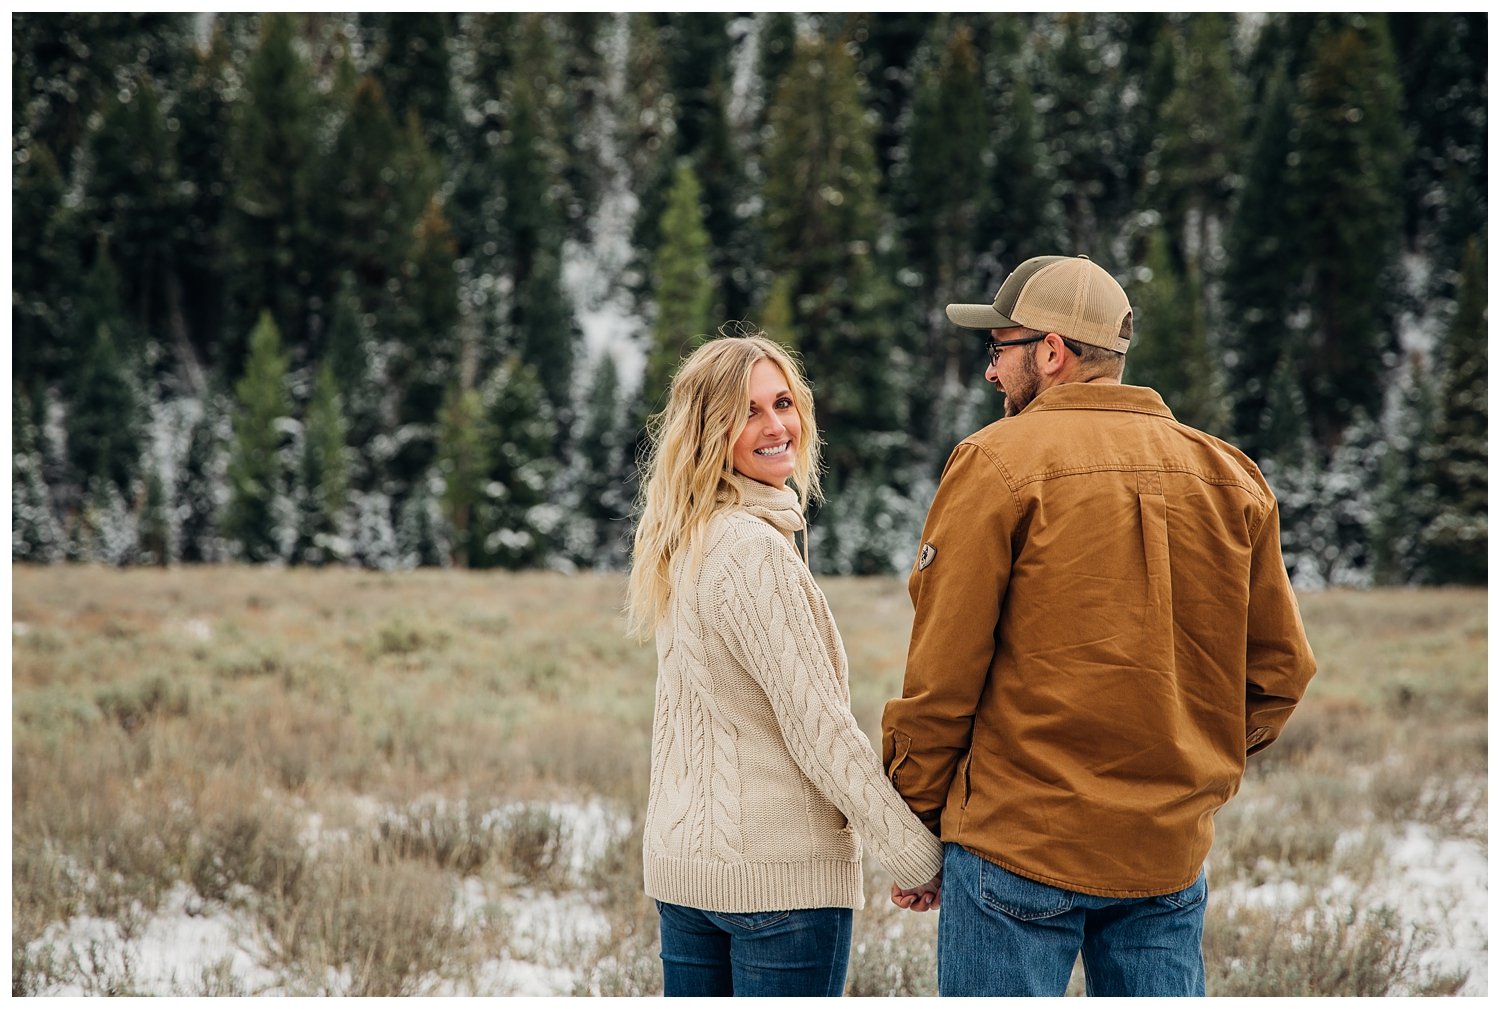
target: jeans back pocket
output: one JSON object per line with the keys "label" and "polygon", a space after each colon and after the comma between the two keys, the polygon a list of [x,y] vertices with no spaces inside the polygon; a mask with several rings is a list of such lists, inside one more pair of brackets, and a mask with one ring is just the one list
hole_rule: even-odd
{"label": "jeans back pocket", "polygon": [[1188,887],[1178,892],[1162,895],[1160,899],[1180,909],[1187,909],[1200,903],[1206,898],[1207,892],[1206,872],[1201,870],[1198,878]]}
{"label": "jeans back pocket", "polygon": [[1076,896],[1069,891],[1014,874],[983,859],[980,871],[980,896],[987,905],[1020,921],[1032,921],[1050,917],[1072,910]]}

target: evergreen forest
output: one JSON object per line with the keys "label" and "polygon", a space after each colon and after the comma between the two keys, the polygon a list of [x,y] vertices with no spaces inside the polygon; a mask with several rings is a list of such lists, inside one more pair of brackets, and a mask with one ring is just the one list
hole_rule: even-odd
{"label": "evergreen forest", "polygon": [[946,322],[945,303],[988,301],[1009,269],[1035,254],[1087,254],[1121,280],[1136,310],[1125,381],[1157,388],[1180,420],[1236,443],[1257,460],[1281,501],[1284,556],[1297,586],[1484,583],[1487,575],[1487,15],[1438,14],[168,14],[12,14],[12,554],[14,562],[181,563],[620,569],[628,563],[641,435],[681,355],[728,324],[759,327],[799,352],[816,392],[828,498],[812,522],[812,563],[824,574],[905,572],[945,459],[958,440],[1000,416],[1002,398],[984,383],[982,340]]}

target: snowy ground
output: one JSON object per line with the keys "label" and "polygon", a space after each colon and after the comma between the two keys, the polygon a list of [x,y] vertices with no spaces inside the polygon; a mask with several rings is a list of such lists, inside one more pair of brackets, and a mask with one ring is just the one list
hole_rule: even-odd
{"label": "snowy ground", "polygon": [[[1434,973],[1468,973],[1459,995],[1480,996],[1488,995],[1488,858],[1485,844],[1438,836],[1424,824],[1408,823],[1386,844],[1387,871],[1372,883],[1361,884],[1342,876],[1335,877],[1320,895],[1329,903],[1373,909],[1383,906],[1393,910],[1403,922],[1420,927],[1432,940],[1419,960],[1423,968]],[[1279,880],[1252,887],[1232,883],[1217,892],[1216,899],[1263,907],[1295,907],[1306,894],[1296,881]],[[1363,841],[1363,834],[1350,836],[1351,844]]]}
{"label": "snowy ground", "polygon": [[[110,995],[109,984],[127,979],[131,993],[165,996],[216,994],[289,995],[284,978],[267,964],[273,963],[252,913],[202,899],[184,882],[172,888],[156,913],[123,925],[84,914],[50,927],[29,948],[34,955],[48,950],[58,973],[71,979],[37,994],[68,996]],[[508,955],[482,963],[462,985],[433,981],[431,995],[568,995],[579,972],[564,965],[607,934],[608,925],[592,894],[581,892],[550,893],[520,886],[497,892],[476,878],[465,878],[456,889],[454,907],[455,924],[463,925],[502,915],[507,922]],[[561,821],[569,873],[577,879],[627,827],[627,821],[599,801],[532,804]],[[346,833],[323,830],[321,815],[310,814],[301,837],[311,851],[348,840]],[[485,818],[496,822],[527,804],[517,803],[492,810]],[[357,802],[372,823],[385,811],[371,801]]]}
{"label": "snowy ground", "polygon": [[[201,899],[182,883],[171,892],[158,913],[137,924],[126,936],[117,922],[82,916],[51,927],[31,949],[51,948],[55,963],[74,957],[89,975],[46,991],[47,995],[103,995],[93,977],[131,977],[135,991],[158,995],[202,994],[215,989],[272,995],[287,994],[249,916]],[[1337,877],[1324,896],[1373,908],[1385,903],[1407,921],[1429,930],[1435,942],[1422,958],[1425,968],[1469,972],[1462,995],[1487,996],[1487,855],[1484,843],[1435,836],[1426,826],[1410,824],[1395,833],[1387,848],[1389,873],[1365,887]],[[505,955],[483,963],[461,984],[434,982],[432,995],[500,994],[542,996],[570,994],[578,977],[577,958],[607,934],[608,924],[587,892],[546,893],[525,887],[496,892],[471,877],[458,886],[453,910],[458,923],[474,922],[485,916],[505,915],[510,941]],[[624,828],[624,820],[600,802],[550,804],[543,807],[563,820],[571,868],[576,874],[593,861]],[[1295,883],[1270,883],[1253,888],[1231,885],[1219,891],[1221,899],[1256,905],[1293,906],[1303,895]],[[308,840],[330,841],[310,823]]]}

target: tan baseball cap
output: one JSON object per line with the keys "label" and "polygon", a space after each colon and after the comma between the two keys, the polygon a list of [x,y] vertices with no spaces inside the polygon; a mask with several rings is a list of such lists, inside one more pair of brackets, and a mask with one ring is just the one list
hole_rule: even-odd
{"label": "tan baseball cap", "polygon": [[1108,272],[1082,255],[1076,257],[1044,256],[1025,260],[1005,279],[992,304],[948,304],[946,310],[948,318],[959,327],[984,330],[1018,327],[1056,333],[1073,340],[1125,353],[1131,344],[1119,336],[1122,322],[1132,308],[1123,289]]}

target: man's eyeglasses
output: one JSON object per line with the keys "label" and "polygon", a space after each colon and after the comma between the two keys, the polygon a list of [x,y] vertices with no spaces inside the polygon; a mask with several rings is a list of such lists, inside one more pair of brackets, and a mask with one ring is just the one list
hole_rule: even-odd
{"label": "man's eyeglasses", "polygon": [[986,339],[986,348],[990,365],[995,365],[1001,350],[1006,347],[1025,345],[1041,341],[1046,338],[1046,333],[1033,336],[1010,340],[999,341],[992,338]]}

